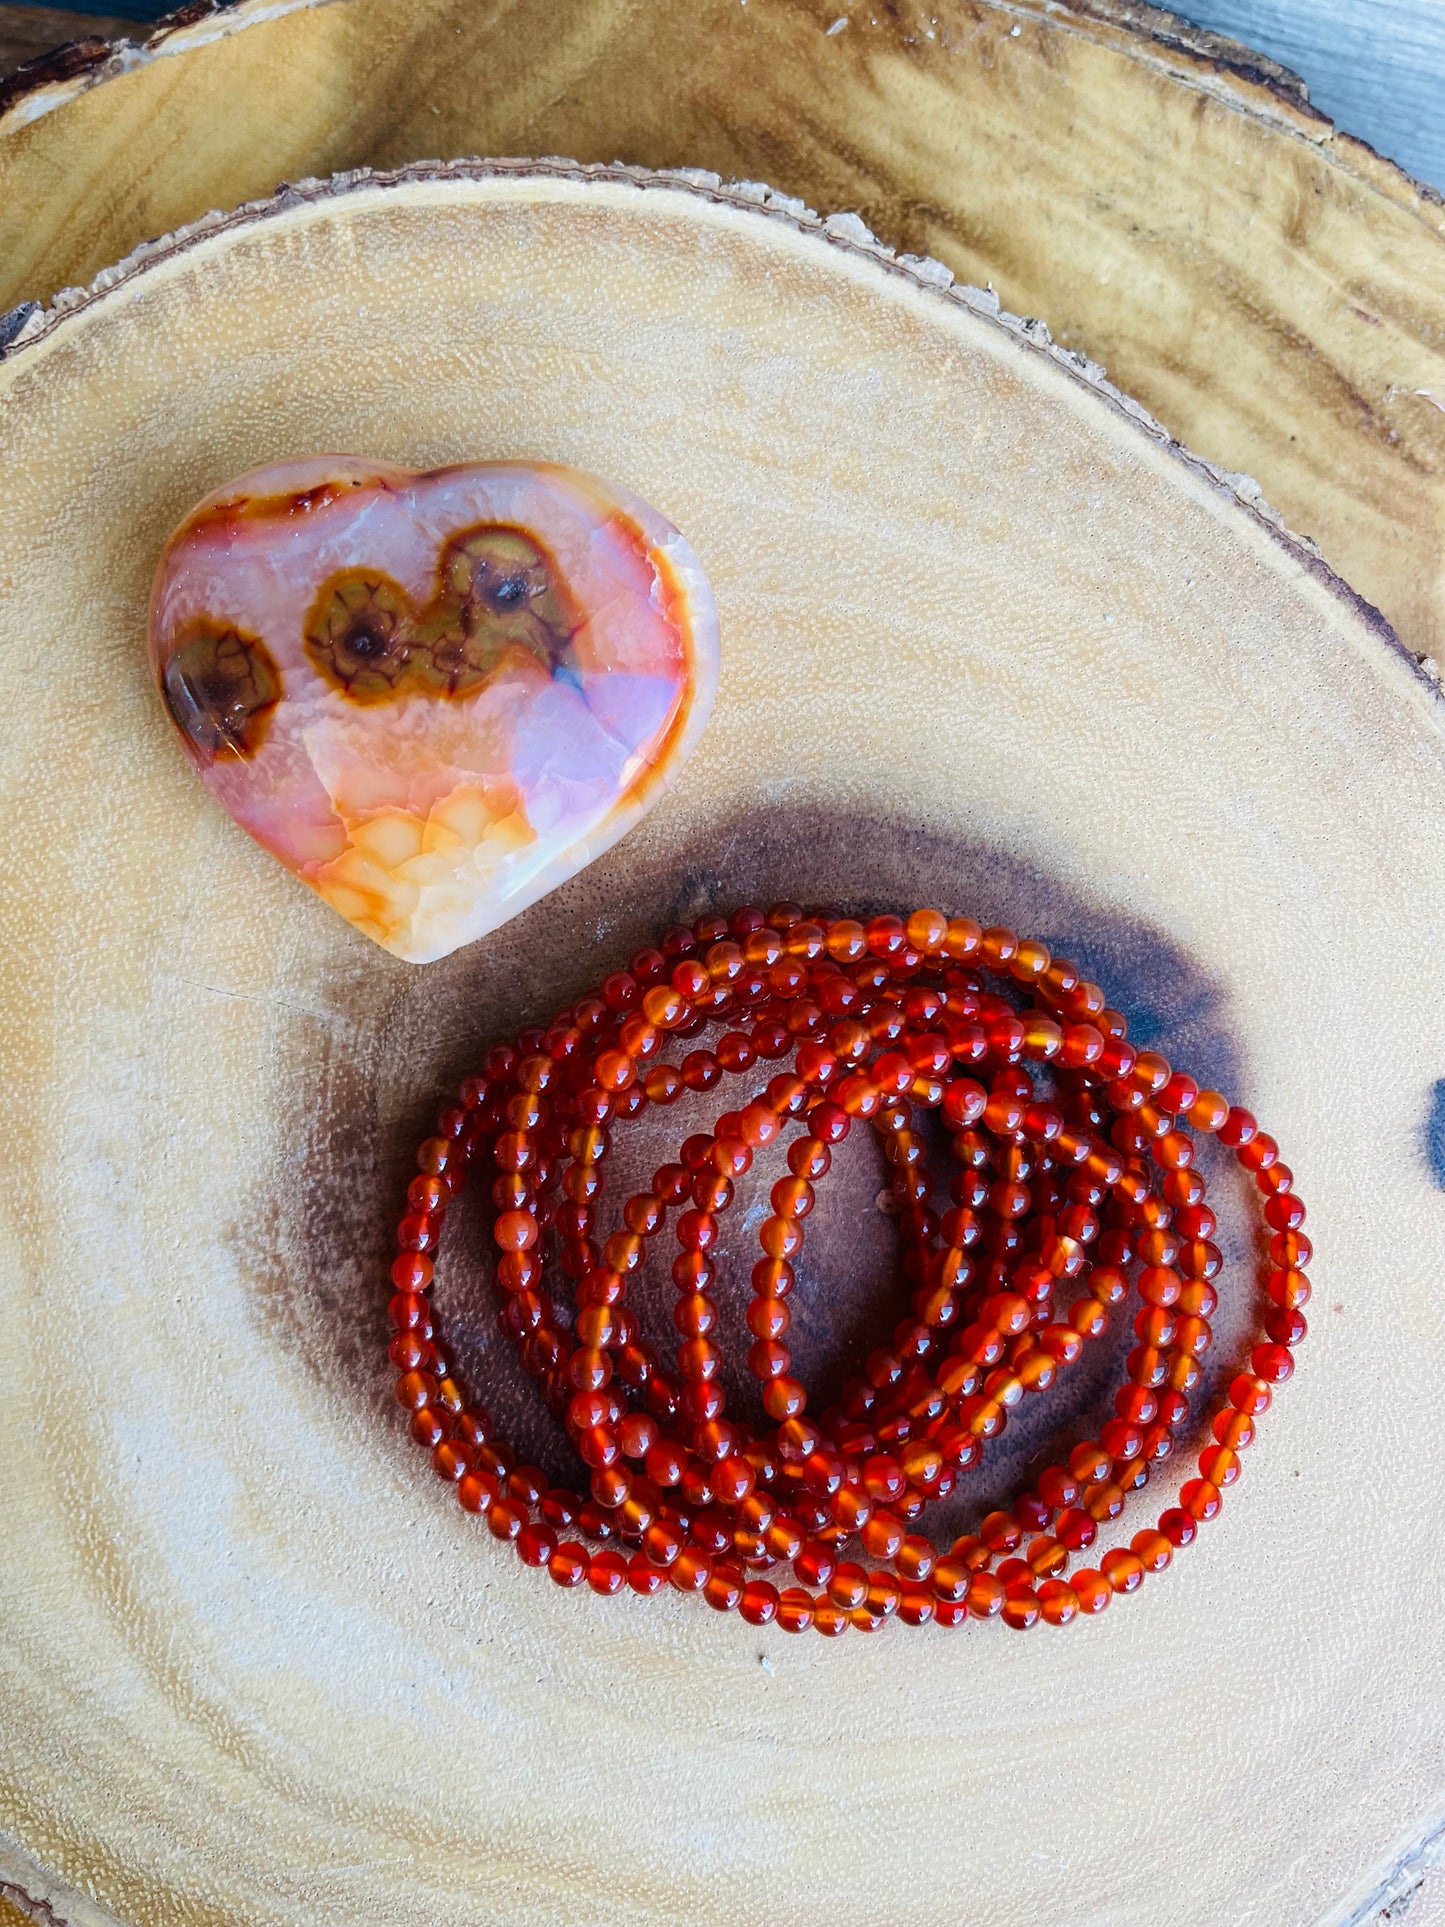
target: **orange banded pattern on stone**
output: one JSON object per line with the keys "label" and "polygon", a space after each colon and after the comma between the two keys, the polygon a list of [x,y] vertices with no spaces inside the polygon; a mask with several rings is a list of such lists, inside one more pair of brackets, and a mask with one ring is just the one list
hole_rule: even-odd
{"label": "orange banded pattern on stone", "polygon": [[206,499],[171,537],[158,568],[151,604],[151,661],[169,713],[201,778],[240,824],[356,927],[408,961],[430,961],[496,928],[617,841],[675,775],[705,723],[716,687],[719,643],[711,594],[698,561],[675,527],[630,492],[555,464],[491,463],[416,473],[350,458],[317,458],[252,473]]}

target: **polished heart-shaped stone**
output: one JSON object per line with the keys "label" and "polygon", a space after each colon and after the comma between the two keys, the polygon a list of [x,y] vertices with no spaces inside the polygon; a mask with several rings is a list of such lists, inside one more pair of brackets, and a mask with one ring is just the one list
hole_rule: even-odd
{"label": "polished heart-shaped stone", "polygon": [[248,474],[201,502],[165,545],[149,613],[152,667],[171,718],[204,782],[239,824],[358,929],[409,962],[432,961],[496,928],[609,848],[656,799],[693,747],[712,706],[718,675],[717,623],[709,586],[691,547],[663,516],[629,491],[560,465],[500,461],[419,472],[342,456],[291,462]]}

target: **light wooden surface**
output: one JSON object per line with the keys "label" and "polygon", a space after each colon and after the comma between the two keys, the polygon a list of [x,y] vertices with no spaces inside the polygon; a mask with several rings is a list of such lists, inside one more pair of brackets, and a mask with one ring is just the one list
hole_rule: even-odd
{"label": "light wooden surface", "polygon": [[[943,12],[947,58],[911,18],[873,32],[866,60],[821,64],[811,36],[839,15],[751,3],[746,12],[728,6],[674,23],[684,42],[673,96],[633,78],[649,42],[643,8],[591,38],[554,9],[545,58],[515,9],[413,11],[409,25],[374,8],[352,27],[333,16],[316,33],[285,22],[247,32],[288,37],[273,53],[206,41],[205,27],[169,43],[186,51],[118,80],[54,116],[45,140],[0,141],[0,182],[12,189],[6,247],[38,218],[46,245],[11,254],[11,298],[91,271],[151,231],[294,174],[345,161],[496,145],[647,154],[660,161],[714,157],[741,172],[772,173],[824,205],[865,205],[885,233],[916,235],[927,224],[935,250],[999,286],[1010,303],[1062,319],[1072,341],[1104,353],[1177,429],[1224,459],[1249,470],[1385,605],[1417,648],[1439,635],[1439,446],[1429,435],[1439,367],[1414,359],[1429,342],[1439,223],[1402,221],[1342,144],[1299,132],[1300,120],[1170,43],[1112,35],[1107,24],[1023,13],[1022,49],[972,25]],[[1403,113],[1432,72],[1411,43],[1439,18],[1434,7],[1391,6],[1388,31],[1365,44],[1348,32],[1380,11],[1371,0],[1304,42],[1314,0],[1244,12],[1218,0],[1206,23],[1255,35],[1308,74],[1317,101],[1403,160],[1407,152],[1344,103],[1397,63],[1378,109]],[[1292,224],[1279,161],[1301,138],[1315,141],[1333,213],[1323,227]],[[540,82],[555,61],[557,99],[484,85],[487,66],[525,46]],[[1151,145],[1151,174],[1123,169],[1099,128],[1134,112]],[[1260,221],[1288,237],[1264,252],[1268,272],[1238,278],[1232,262],[1256,246]],[[334,61],[350,74],[355,105],[338,103],[324,77]],[[1346,299],[1366,285],[1385,288],[1387,313],[1369,298],[1363,318]],[[1162,185],[1163,222],[1132,212]],[[1253,192],[1241,201],[1229,170],[1243,159]],[[1317,78],[1335,46],[1346,55],[1326,86]],[[1401,521],[1392,531],[1387,504],[1398,480]],[[1046,164],[1037,190],[1021,191],[1037,158]],[[1412,358],[1405,382],[1396,379],[1402,336]],[[248,106],[247,87],[275,106],[274,116]],[[802,119],[789,92],[813,85]],[[1206,322],[1197,334],[1180,320],[1193,306]],[[822,56],[862,23],[859,9]],[[1089,250],[1097,239],[1105,256],[1103,279]],[[1353,225],[1350,247],[1325,244]],[[1362,264],[1356,242],[1380,241]],[[1399,444],[1401,417],[1417,431]]]}
{"label": "light wooden surface", "polygon": [[850,14],[848,28],[830,36],[834,0],[702,0],[680,9],[655,0],[355,0],[275,12],[269,0],[171,35],[139,66],[77,94],[77,80],[31,92],[0,125],[0,306],[89,277],[138,241],[292,179],[345,166],[471,152],[555,153],[712,167],[729,176],[765,178],[825,210],[855,208],[893,242],[932,254],[1098,359],[1190,446],[1249,475],[1417,650],[1445,654],[1445,303],[1445,210],[1293,100],[1276,77],[1250,75],[1174,25],[1150,38],[1148,10],[1095,0],[1087,14],[1037,0],[954,0]]}
{"label": "light wooden surface", "polygon": [[[1445,134],[1438,109],[1445,78],[1445,17],[1437,0],[1185,0],[1178,11],[1199,26],[1219,32],[1284,64],[1304,80],[1312,102],[1346,131],[1365,141],[1417,179],[1445,187]],[[132,0],[130,21],[32,6],[0,5],[0,75],[40,52],[86,34],[144,39],[146,24],[166,10],[154,0]]]}
{"label": "light wooden surface", "polygon": [[[1445,979],[1445,714],[1439,694],[1309,555],[1058,356],[834,232],[702,190],[517,175],[367,187],[200,236],[63,317],[0,364],[2,901],[9,934],[0,1086],[9,1126],[0,1293],[9,1341],[0,1354],[0,1786],[27,1880],[71,1923],[664,1923],[1107,1920],[1121,1927],[1233,1927],[1352,1918],[1437,1814],[1443,1661],[1432,1607],[1445,1578],[1438,1514],[1441,1194],[1421,1152]],[[490,1036],[561,1001],[677,910],[784,890],[843,901],[934,899],[1013,919],[1080,953],[1179,1059],[1233,1086],[1288,1144],[1319,1247],[1312,1339],[1223,1517],[1177,1569],[1098,1623],[1019,1642],[997,1627],[826,1644],[753,1631],[685,1602],[577,1599],[524,1572],[437,1489],[388,1406],[379,1331],[386,1218],[407,1144],[432,1098]],[[636,487],[688,531],[718,591],[726,660],[715,718],[674,794],[623,845],[490,942],[418,974],[346,931],[213,807],[174,745],[144,668],[144,607],[153,555],[188,502],[279,449],[334,444],[425,462],[509,452],[567,459]],[[485,1382],[489,1320],[454,1249],[442,1277]],[[846,1269],[805,1301],[825,1329],[851,1285]],[[1246,1317],[1253,1269],[1234,1257],[1225,1301]]]}

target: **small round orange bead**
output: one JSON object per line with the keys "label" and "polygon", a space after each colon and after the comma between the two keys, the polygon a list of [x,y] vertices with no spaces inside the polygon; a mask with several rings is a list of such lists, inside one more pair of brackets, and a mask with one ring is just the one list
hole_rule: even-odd
{"label": "small round orange bead", "polygon": [[[929,908],[857,921],[785,902],[674,926],[554,1021],[493,1049],[420,1147],[396,1238],[386,1330],[396,1398],[436,1474],[500,1541],[559,1584],[646,1598],[668,1585],[757,1624],[825,1634],[998,1618],[1017,1631],[1096,1614],[1162,1570],[1214,1515],[1306,1333],[1311,1244],[1292,1172],[1254,1116],[1132,1042],[1103,990],[1039,940]],[[911,1300],[891,1336],[816,1423],[792,1357],[806,1239],[835,1146],[865,1127],[879,1139]],[[499,1321],[576,1447],[579,1491],[556,1488],[513,1456],[454,1370],[429,1299],[447,1211],[473,1169],[490,1193]],[[1189,1420],[1223,1280],[1218,1226],[1195,1155],[1197,1133],[1213,1134],[1255,1182],[1269,1269],[1262,1329],[1175,1504],[1090,1569],[1069,1566],[1160,1472]],[[1134,1328],[1126,1378],[1101,1426],[940,1556],[921,1521],[973,1471],[1016,1412],[1066,1379],[1088,1345],[1128,1319]],[[616,1132],[647,1109],[735,1076],[752,1088],[609,1216],[601,1195]],[[723,1348],[726,1224],[756,1158],[784,1163],[751,1180],[772,1208],[759,1222],[745,1357],[771,1424],[759,1434],[731,1418]],[[675,1370],[643,1337],[631,1293],[667,1227],[675,1239]],[[925,1129],[928,1111],[939,1109],[956,1158],[947,1200],[938,1196]],[[796,1585],[764,1575],[792,1561]]]}

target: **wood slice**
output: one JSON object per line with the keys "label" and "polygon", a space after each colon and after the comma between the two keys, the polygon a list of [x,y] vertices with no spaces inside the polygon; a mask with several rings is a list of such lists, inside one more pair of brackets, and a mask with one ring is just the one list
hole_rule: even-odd
{"label": "wood slice", "polygon": [[1445,218],[1440,202],[1309,108],[1299,83],[1270,61],[1149,7],[1112,0],[916,0],[853,9],[833,0],[694,0],[346,0],[339,4],[245,0],[236,7],[186,10],[150,47],[96,59],[78,76],[38,69],[0,112],[0,309],[87,279],[140,241],[304,175],[466,153],[566,154],[763,178],[823,209],[853,208],[894,245],[931,254],[1102,363],[1190,447],[1251,476],[1415,649],[1445,660]]}
{"label": "wood slice", "polygon": [[[72,1922],[539,1923],[1101,1919],[1166,1927],[1345,1918],[1437,1815],[1444,1657],[1427,1604],[1440,1596],[1440,1091],[1445,1069],[1445,712],[1438,689],[1312,553],[1081,365],[940,274],[754,188],[519,162],[309,186],[151,249],[45,320],[0,366],[0,586],[6,1025],[0,1083],[10,1133],[0,1283],[7,1343],[0,1354],[0,1738],[9,1880]],[[1108,985],[1145,1041],[1249,1103],[1288,1148],[1319,1250],[1310,1342],[1221,1518],[1172,1572],[1101,1620],[1017,1641],[998,1625],[827,1642],[750,1629],[670,1593],[650,1602],[559,1593],[460,1512],[403,1433],[383,1356],[388,1222],[426,1117],[489,1041],[569,1001],[679,913],[785,894],[852,907],[931,902],[1038,932]],[[145,667],[146,593],[162,539],[197,497],[255,464],[324,447],[418,465],[510,455],[568,461],[637,489],[687,533],[716,586],[725,655],[716,713],[675,792],[609,855],[486,942],[420,971],[377,953],[225,819],[185,766]],[[865,1157],[797,1301],[808,1374],[845,1370],[895,1316],[864,1293],[888,1246]],[[471,1229],[443,1249],[441,1280],[473,1379],[543,1456],[548,1430],[499,1359]],[[1258,1292],[1245,1219],[1230,1249],[1213,1383],[1235,1366]],[[1081,1379],[1067,1416],[1081,1424],[1109,1389]],[[1012,1434],[1015,1469],[1058,1420]]]}

